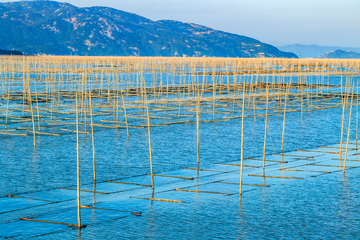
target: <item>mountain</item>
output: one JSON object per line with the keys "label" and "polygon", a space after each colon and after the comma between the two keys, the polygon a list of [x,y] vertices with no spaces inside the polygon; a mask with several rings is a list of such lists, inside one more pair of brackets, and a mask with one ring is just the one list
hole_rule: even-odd
{"label": "mountain", "polygon": [[350,51],[336,50],[323,55],[319,56],[319,58],[325,58],[342,59],[360,59],[360,54],[355,52]]}
{"label": "mountain", "polygon": [[302,58],[315,58],[326,53],[340,49],[346,51],[351,51],[355,52],[360,53],[360,48],[341,47],[331,46],[325,46],[311,45],[307,45],[293,44],[295,45],[277,46],[279,50],[288,52],[292,52]]}
{"label": "mountain", "polygon": [[21,52],[19,51],[5,50],[1,50],[0,48],[0,55],[25,55]]}
{"label": "mountain", "polygon": [[138,15],[106,7],[99,7],[79,8],[67,3],[61,3],[53,1],[21,1],[23,2],[0,3],[0,47],[8,49],[16,49],[28,54],[76,55],[133,56],[185,56],[198,57],[202,56],[215,57],[274,57],[297,58],[296,54],[280,51],[275,47],[252,38],[220,31],[196,24],[169,20],[153,21]]}

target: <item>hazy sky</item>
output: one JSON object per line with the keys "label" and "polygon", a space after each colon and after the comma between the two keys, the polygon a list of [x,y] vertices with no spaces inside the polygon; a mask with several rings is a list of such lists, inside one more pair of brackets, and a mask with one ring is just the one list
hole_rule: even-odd
{"label": "hazy sky", "polygon": [[[252,37],[266,43],[272,44],[277,46],[297,43],[302,44],[314,44],[328,46],[355,47],[360,47],[360,0],[215,0],[100,0],[71,0],[65,1],[61,0],[61,2],[67,2],[79,7],[96,6],[106,6],[134,13],[154,20],[169,19],[195,23],[207,26],[215,29]],[[0,0],[0,2],[10,2],[8,1]]]}

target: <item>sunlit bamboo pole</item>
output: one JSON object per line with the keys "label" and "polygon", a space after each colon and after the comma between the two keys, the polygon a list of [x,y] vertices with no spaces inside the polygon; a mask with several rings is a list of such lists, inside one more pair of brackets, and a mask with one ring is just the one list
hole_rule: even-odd
{"label": "sunlit bamboo pole", "polygon": [[[154,180],[153,169],[152,156],[151,139],[151,133],[150,128],[151,124],[150,121],[149,108],[149,104],[147,100],[147,95],[145,91],[146,104],[147,122],[148,127],[148,131],[149,149],[150,167],[151,173],[151,177],[152,187],[154,190]],[[144,86],[145,88],[145,83]],[[145,90],[146,92],[146,87]]]}
{"label": "sunlit bamboo pole", "polygon": [[28,80],[27,78],[28,85],[27,83],[28,88],[28,92],[29,96],[28,103],[30,105],[30,109],[32,122],[33,135],[34,147],[35,152],[36,150],[36,138],[35,125],[33,113],[32,102],[30,87],[30,83],[29,74],[28,75]]}
{"label": "sunlit bamboo pole", "polygon": [[129,138],[129,134],[128,119],[126,109],[125,103],[124,100],[123,93],[121,92],[122,101],[124,113],[125,120],[127,133],[127,138]]}
{"label": "sunlit bamboo pole", "polygon": [[269,96],[269,88],[267,84],[266,89],[266,109],[265,126],[264,140],[263,155],[263,167],[262,165],[263,172],[263,176],[265,176],[265,162],[266,150],[266,146],[267,130],[268,114],[268,110],[269,106],[268,108]]}
{"label": "sunlit bamboo pole", "polygon": [[199,147],[200,143],[199,134],[199,126],[200,110],[200,95],[198,90],[198,95],[196,107],[196,123],[197,131],[196,129],[197,133],[197,165],[199,169],[200,156],[199,158]]}
{"label": "sunlit bamboo pole", "polygon": [[243,165],[244,147],[244,121],[245,103],[245,82],[244,80],[243,87],[243,91],[242,108],[242,116],[241,139],[241,155],[240,178],[240,198],[242,195],[243,171]]}
{"label": "sunlit bamboo pole", "polygon": [[80,201],[80,171],[79,152],[79,131],[78,112],[78,94],[76,91],[76,140],[77,158],[77,210],[78,226],[79,230],[81,228],[81,224]]}
{"label": "sunlit bamboo pole", "polygon": [[345,173],[346,164],[348,151],[349,141],[351,126],[351,120],[352,112],[354,92],[354,82],[353,84],[351,100],[350,111],[349,116],[349,120],[347,136],[347,142],[345,154],[344,164],[343,169],[343,173]]}
{"label": "sunlit bamboo pole", "polygon": [[285,95],[284,106],[283,125],[282,136],[282,140],[281,151],[283,155],[284,152],[284,143],[285,131],[286,115],[287,99],[287,97],[290,91],[291,81],[290,79],[289,87],[287,88],[285,88],[285,93],[284,91]]}
{"label": "sunlit bamboo pole", "polygon": [[356,107],[357,105],[356,109],[357,107],[356,123],[356,146],[358,146],[358,126],[359,110],[359,82],[357,79],[357,103]]}
{"label": "sunlit bamboo pole", "polygon": [[[92,142],[93,160],[93,172],[94,184],[96,181],[96,172],[95,155],[95,148],[94,131],[93,119],[92,102],[92,97],[90,87],[89,90],[89,106],[90,110],[91,126]],[[86,133],[86,130],[85,131]]]}
{"label": "sunlit bamboo pole", "polygon": [[[339,156],[340,160],[340,166],[342,163],[342,153],[343,137],[344,120],[345,112],[345,104],[346,106],[345,97],[343,94],[342,79],[342,75],[341,78],[341,89],[342,105],[342,116],[341,131],[340,148]],[[347,99],[346,100],[347,102]]]}

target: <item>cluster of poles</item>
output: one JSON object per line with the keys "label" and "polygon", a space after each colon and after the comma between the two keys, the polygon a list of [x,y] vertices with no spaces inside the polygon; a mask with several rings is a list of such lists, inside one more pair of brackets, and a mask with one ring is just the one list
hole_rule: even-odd
{"label": "cluster of poles", "polygon": [[[265,159],[268,116],[283,115],[281,152],[284,153],[284,144],[286,121],[286,113],[300,112],[302,118],[304,113],[334,108],[342,108],[342,121],[340,147],[340,161],[344,161],[344,173],[346,164],[353,105],[357,107],[356,126],[356,137],[358,133],[358,83],[360,72],[360,60],[302,59],[235,59],[213,58],[146,58],[124,57],[57,57],[13,56],[0,58],[0,135],[32,137],[36,152],[36,139],[42,135],[65,137],[64,133],[76,133],[77,145],[77,168],[78,226],[81,227],[80,206],[80,193],[79,134],[91,134],[92,138],[94,184],[96,180],[95,147],[94,129],[100,128],[111,129],[124,128],[129,139],[130,129],[147,128],[148,132],[151,179],[151,188],[155,188],[152,163],[151,128],[176,124],[196,124],[197,138],[196,142],[198,170],[200,165],[200,144],[199,131],[201,123],[224,121],[241,118],[240,197],[242,193],[243,166],[244,156],[244,118],[253,118],[255,123],[257,118],[265,118],[265,128],[262,173],[265,177]],[[346,151],[344,159],[342,155],[345,112],[349,109]]]}

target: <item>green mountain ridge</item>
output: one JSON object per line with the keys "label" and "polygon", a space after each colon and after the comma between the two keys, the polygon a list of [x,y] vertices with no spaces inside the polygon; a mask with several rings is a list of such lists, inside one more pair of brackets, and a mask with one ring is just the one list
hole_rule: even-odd
{"label": "green mountain ridge", "polygon": [[138,15],[106,7],[99,7],[79,8],[67,3],[63,3],[52,1],[21,1],[23,2],[0,3],[0,25],[2,29],[0,33],[0,47],[4,49],[13,49],[29,54],[69,55],[110,56],[167,56],[216,57],[274,57],[297,58],[296,54],[280,51],[275,47],[252,38],[220,31],[196,24],[169,20],[153,21]]}

